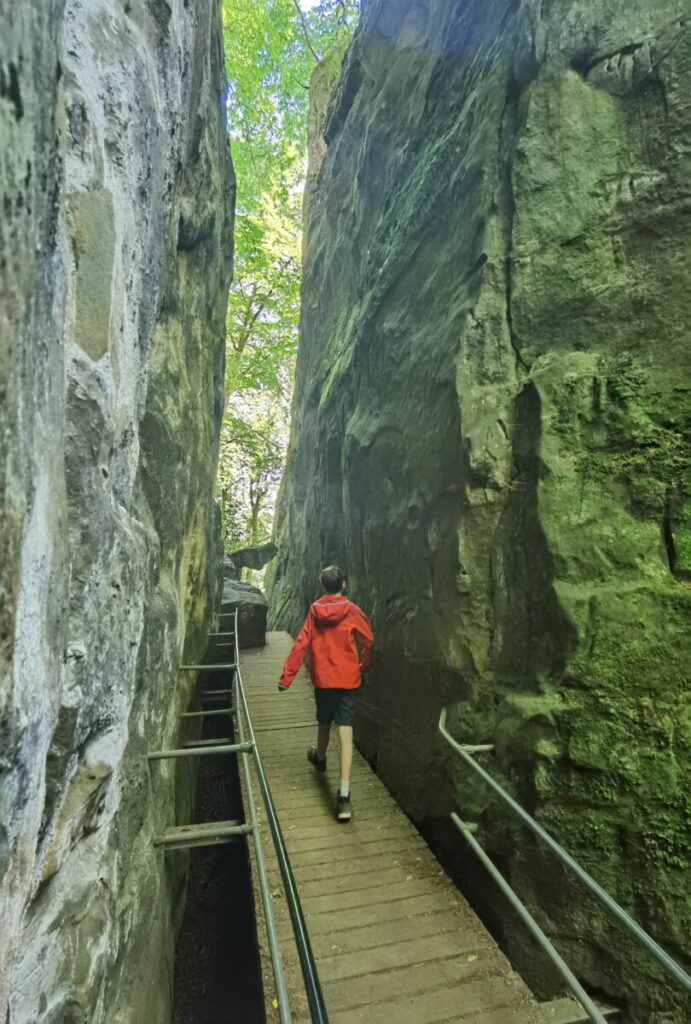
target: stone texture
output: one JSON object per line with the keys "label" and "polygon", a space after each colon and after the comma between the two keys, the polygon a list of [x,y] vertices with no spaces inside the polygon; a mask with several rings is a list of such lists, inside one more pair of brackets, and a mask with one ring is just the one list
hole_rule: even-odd
{"label": "stone texture", "polygon": [[224,572],[227,579],[240,579],[242,568],[249,568],[255,570],[261,570],[274,558],[277,552],[277,547],[272,541],[261,545],[243,548],[226,554],[224,558]]}
{"label": "stone texture", "polygon": [[0,187],[4,204],[0,235],[0,929],[0,1019],[17,1024],[119,1024],[169,1020],[173,942],[184,889],[184,858],[169,858],[152,848],[152,835],[188,812],[189,770],[147,766],[146,751],[173,741],[192,679],[179,680],[176,665],[203,654],[220,552],[211,492],[222,399],[224,318],[231,257],[232,174],[226,142],[219,3],[215,0],[113,3],[96,0],[42,0],[20,6],[0,2]]}
{"label": "stone texture", "polygon": [[326,148],[308,194],[302,328],[291,453],[279,511],[280,546],[271,591],[274,624],[296,630],[315,594],[318,568],[333,560],[346,565],[352,598],[373,616],[378,648],[358,720],[361,747],[408,812],[449,855],[504,934],[513,958],[545,997],[556,987],[484,878],[461,854],[445,817],[453,806],[481,820],[480,835],[579,974],[602,993],[627,1003],[632,1021],[682,1024],[691,1014],[681,994],[487,794],[440,745],[435,728],[441,706],[449,706],[453,731],[462,740],[497,744],[491,770],[653,934],[677,955],[691,948],[689,905],[689,611],[689,474],[691,147],[691,20],[683,0],[521,0],[370,0],[332,99],[325,127]]}
{"label": "stone texture", "polygon": [[238,609],[238,624],[239,644],[241,648],[264,646],[266,642],[266,632],[268,605],[266,599],[261,590],[250,584],[240,582],[234,579],[226,579],[223,587],[221,609],[222,620],[221,625],[224,630],[232,627],[232,617]]}

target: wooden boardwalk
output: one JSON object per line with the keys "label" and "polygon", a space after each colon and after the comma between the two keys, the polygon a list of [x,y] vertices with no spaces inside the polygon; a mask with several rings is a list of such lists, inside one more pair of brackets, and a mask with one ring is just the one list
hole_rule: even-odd
{"label": "wooden boardwalk", "polygon": [[[306,749],[316,741],[313,691],[304,668],[287,694],[279,694],[275,685],[292,642],[287,633],[269,633],[266,648],[241,651],[241,670],[259,748],[286,841],[318,967],[331,1024],[435,1024],[456,1021],[466,1024],[544,1024],[544,1019],[530,993],[436,861],[429,848],[361,756],[355,752],[352,783],[353,820],[339,825],[335,819],[335,796],[339,778],[337,734],[333,729],[326,774],[318,775],[306,759]],[[295,1024],[310,1022],[289,919],[270,836],[262,815],[262,834]],[[260,929],[268,1020],[276,1021],[269,959]]]}

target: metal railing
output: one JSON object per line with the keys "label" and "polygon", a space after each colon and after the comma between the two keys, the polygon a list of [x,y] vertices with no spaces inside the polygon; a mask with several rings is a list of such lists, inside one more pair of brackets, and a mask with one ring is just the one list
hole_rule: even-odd
{"label": "metal railing", "polygon": [[328,1017],[317,969],[294,877],[274,804],[257,745],[245,694],[239,661],[238,613],[236,609],[234,620],[234,709],[239,735],[239,743],[248,808],[248,815],[252,830],[255,857],[275,986],[280,1024],[291,1024],[292,1019],[265,861],[250,770],[250,757],[254,764],[259,788],[281,875],[303,977],[304,985],[313,1024],[328,1024]]}
{"label": "metal railing", "polygon": [[[475,753],[494,750],[492,745],[470,745],[458,743],[446,729],[447,708],[441,711],[438,728],[441,735],[463,759],[535,834],[543,842],[549,847],[604,905],[607,909],[638,941],[687,991],[691,991],[691,977],[560,845],[556,840],[535,821],[471,755]],[[450,818],[502,890],[536,939],[555,965],[591,1020],[596,1024],[606,1024],[605,1018],[517,895],[509,885],[472,834],[478,826],[463,821],[453,812]]]}

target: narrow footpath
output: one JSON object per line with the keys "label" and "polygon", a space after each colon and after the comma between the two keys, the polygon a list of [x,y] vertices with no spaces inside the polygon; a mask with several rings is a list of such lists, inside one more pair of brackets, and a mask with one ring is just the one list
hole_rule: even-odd
{"label": "narrow footpath", "polygon": [[[241,651],[241,670],[259,748],[286,841],[318,967],[331,1024],[437,1024],[454,1021],[476,1024],[536,1024],[544,1021],[531,994],[437,862],[431,851],[362,757],[355,751],[352,782],[353,818],[349,824],[337,824],[334,815],[338,777],[338,739],[333,730],[326,774],[316,775],[305,755],[316,734],[314,703],[309,677],[303,668],[288,694],[279,695],[275,686],[292,641],[287,633],[268,633],[266,648]],[[262,834],[295,1024],[306,1024],[310,1019],[279,873],[266,823],[261,817]],[[259,926],[268,1021],[277,1021],[266,940]],[[255,871],[255,901],[261,918]]]}

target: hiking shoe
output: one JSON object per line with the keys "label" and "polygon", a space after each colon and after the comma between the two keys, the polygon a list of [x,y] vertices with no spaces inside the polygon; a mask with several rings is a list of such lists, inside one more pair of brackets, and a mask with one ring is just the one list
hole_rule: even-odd
{"label": "hiking shoe", "polygon": [[338,822],[345,822],[350,821],[352,814],[352,807],[350,797],[343,796],[339,794],[337,797],[337,807],[336,814]]}
{"label": "hiking shoe", "polygon": [[325,757],[323,760],[318,757],[317,747],[312,747],[308,749],[307,756],[308,761],[312,764],[316,771],[320,773],[325,773],[327,765]]}

